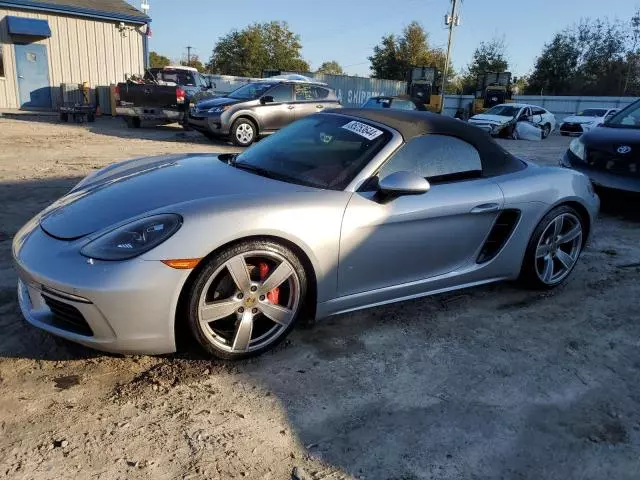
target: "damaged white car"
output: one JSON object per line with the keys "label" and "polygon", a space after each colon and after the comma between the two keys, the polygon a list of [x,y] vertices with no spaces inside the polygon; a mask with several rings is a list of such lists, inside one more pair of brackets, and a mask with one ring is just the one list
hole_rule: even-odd
{"label": "damaged white car", "polygon": [[621,110],[617,108],[593,108],[589,109],[586,109],[574,115],[564,118],[560,126],[560,134],[564,136],[573,135],[579,136],[583,133],[591,130],[604,123],[604,121],[616,113]]}
{"label": "damaged white car", "polygon": [[470,123],[489,132],[493,136],[497,136],[511,138],[519,138],[517,124],[521,122],[526,122],[538,128],[539,128],[541,139],[547,138],[556,126],[555,116],[550,112],[538,106],[525,104],[508,103],[497,105],[488,110],[484,113],[473,116],[469,120]]}

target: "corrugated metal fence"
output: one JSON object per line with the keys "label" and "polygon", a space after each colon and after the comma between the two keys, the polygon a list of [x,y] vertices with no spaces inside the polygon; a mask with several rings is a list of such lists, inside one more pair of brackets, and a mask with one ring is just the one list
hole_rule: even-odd
{"label": "corrugated metal fence", "polygon": [[[371,78],[336,75],[309,73],[303,73],[303,75],[318,81],[326,83],[335,91],[343,106],[348,107],[359,107],[364,101],[373,96],[384,95],[396,95],[406,93],[406,82]],[[259,81],[265,79],[220,75],[206,75],[214,85],[214,90],[216,94],[221,94],[228,93],[246,83],[253,81]]]}
{"label": "corrugated metal fence", "polygon": [[348,107],[360,107],[368,98],[383,95],[398,95],[406,93],[407,83],[399,81],[351,76],[310,73],[302,73],[304,75],[321,82],[328,84],[336,93],[343,106]]}

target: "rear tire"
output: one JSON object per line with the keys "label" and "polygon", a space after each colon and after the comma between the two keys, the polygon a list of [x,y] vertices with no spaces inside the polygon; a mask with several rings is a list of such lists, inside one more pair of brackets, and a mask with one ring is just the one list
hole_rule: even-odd
{"label": "rear tire", "polygon": [[213,356],[228,360],[234,360],[256,356],[273,348],[281,342],[292,330],[302,311],[307,289],[307,280],[304,268],[297,256],[288,248],[272,241],[244,241],[214,254],[201,268],[188,290],[186,304],[188,324],[193,336],[204,349]]}
{"label": "rear tire", "polygon": [[256,125],[251,120],[244,118],[240,118],[234,122],[231,128],[230,133],[231,140],[235,146],[248,147],[256,140],[258,131]]}
{"label": "rear tire", "polygon": [[68,122],[69,120],[69,114],[67,113],[61,113],[60,116],[60,120],[63,122]]}
{"label": "rear tire", "polygon": [[562,284],[575,268],[584,244],[583,237],[586,232],[584,221],[576,210],[569,206],[563,205],[553,209],[544,216],[532,234],[526,250],[519,280],[528,287],[536,289],[550,289]]}

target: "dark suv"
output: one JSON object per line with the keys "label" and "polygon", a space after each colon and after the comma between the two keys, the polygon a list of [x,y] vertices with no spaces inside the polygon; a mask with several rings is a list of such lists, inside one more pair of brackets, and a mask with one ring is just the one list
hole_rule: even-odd
{"label": "dark suv", "polygon": [[188,122],[190,126],[212,139],[217,137],[230,138],[235,145],[248,147],[260,136],[272,133],[296,120],[328,108],[337,108],[341,107],[335,92],[325,84],[306,80],[296,80],[267,78],[263,80],[246,84],[225,96],[205,100],[198,103],[189,111]]}

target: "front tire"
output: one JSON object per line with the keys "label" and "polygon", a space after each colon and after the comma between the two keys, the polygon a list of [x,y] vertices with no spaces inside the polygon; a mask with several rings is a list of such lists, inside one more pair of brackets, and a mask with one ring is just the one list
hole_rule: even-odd
{"label": "front tire", "polygon": [[548,123],[543,126],[542,135],[542,139],[545,139],[550,135],[551,131],[551,125]]}
{"label": "front tire", "polygon": [[244,147],[248,147],[256,140],[257,134],[257,126],[249,119],[242,118],[235,121],[232,125],[230,133],[232,142],[237,146]]}
{"label": "front tire", "polygon": [[584,221],[576,210],[571,207],[564,205],[553,209],[543,217],[531,236],[524,258],[520,278],[527,286],[538,289],[551,289],[563,283],[573,270],[582,251],[585,228]]}
{"label": "front tire", "polygon": [[189,327],[194,337],[207,352],[219,358],[233,360],[256,356],[273,348],[290,333],[301,312],[307,289],[307,280],[304,268],[296,255],[289,249],[277,243],[268,241],[246,241],[222,250],[207,261],[190,287],[187,302]]}

